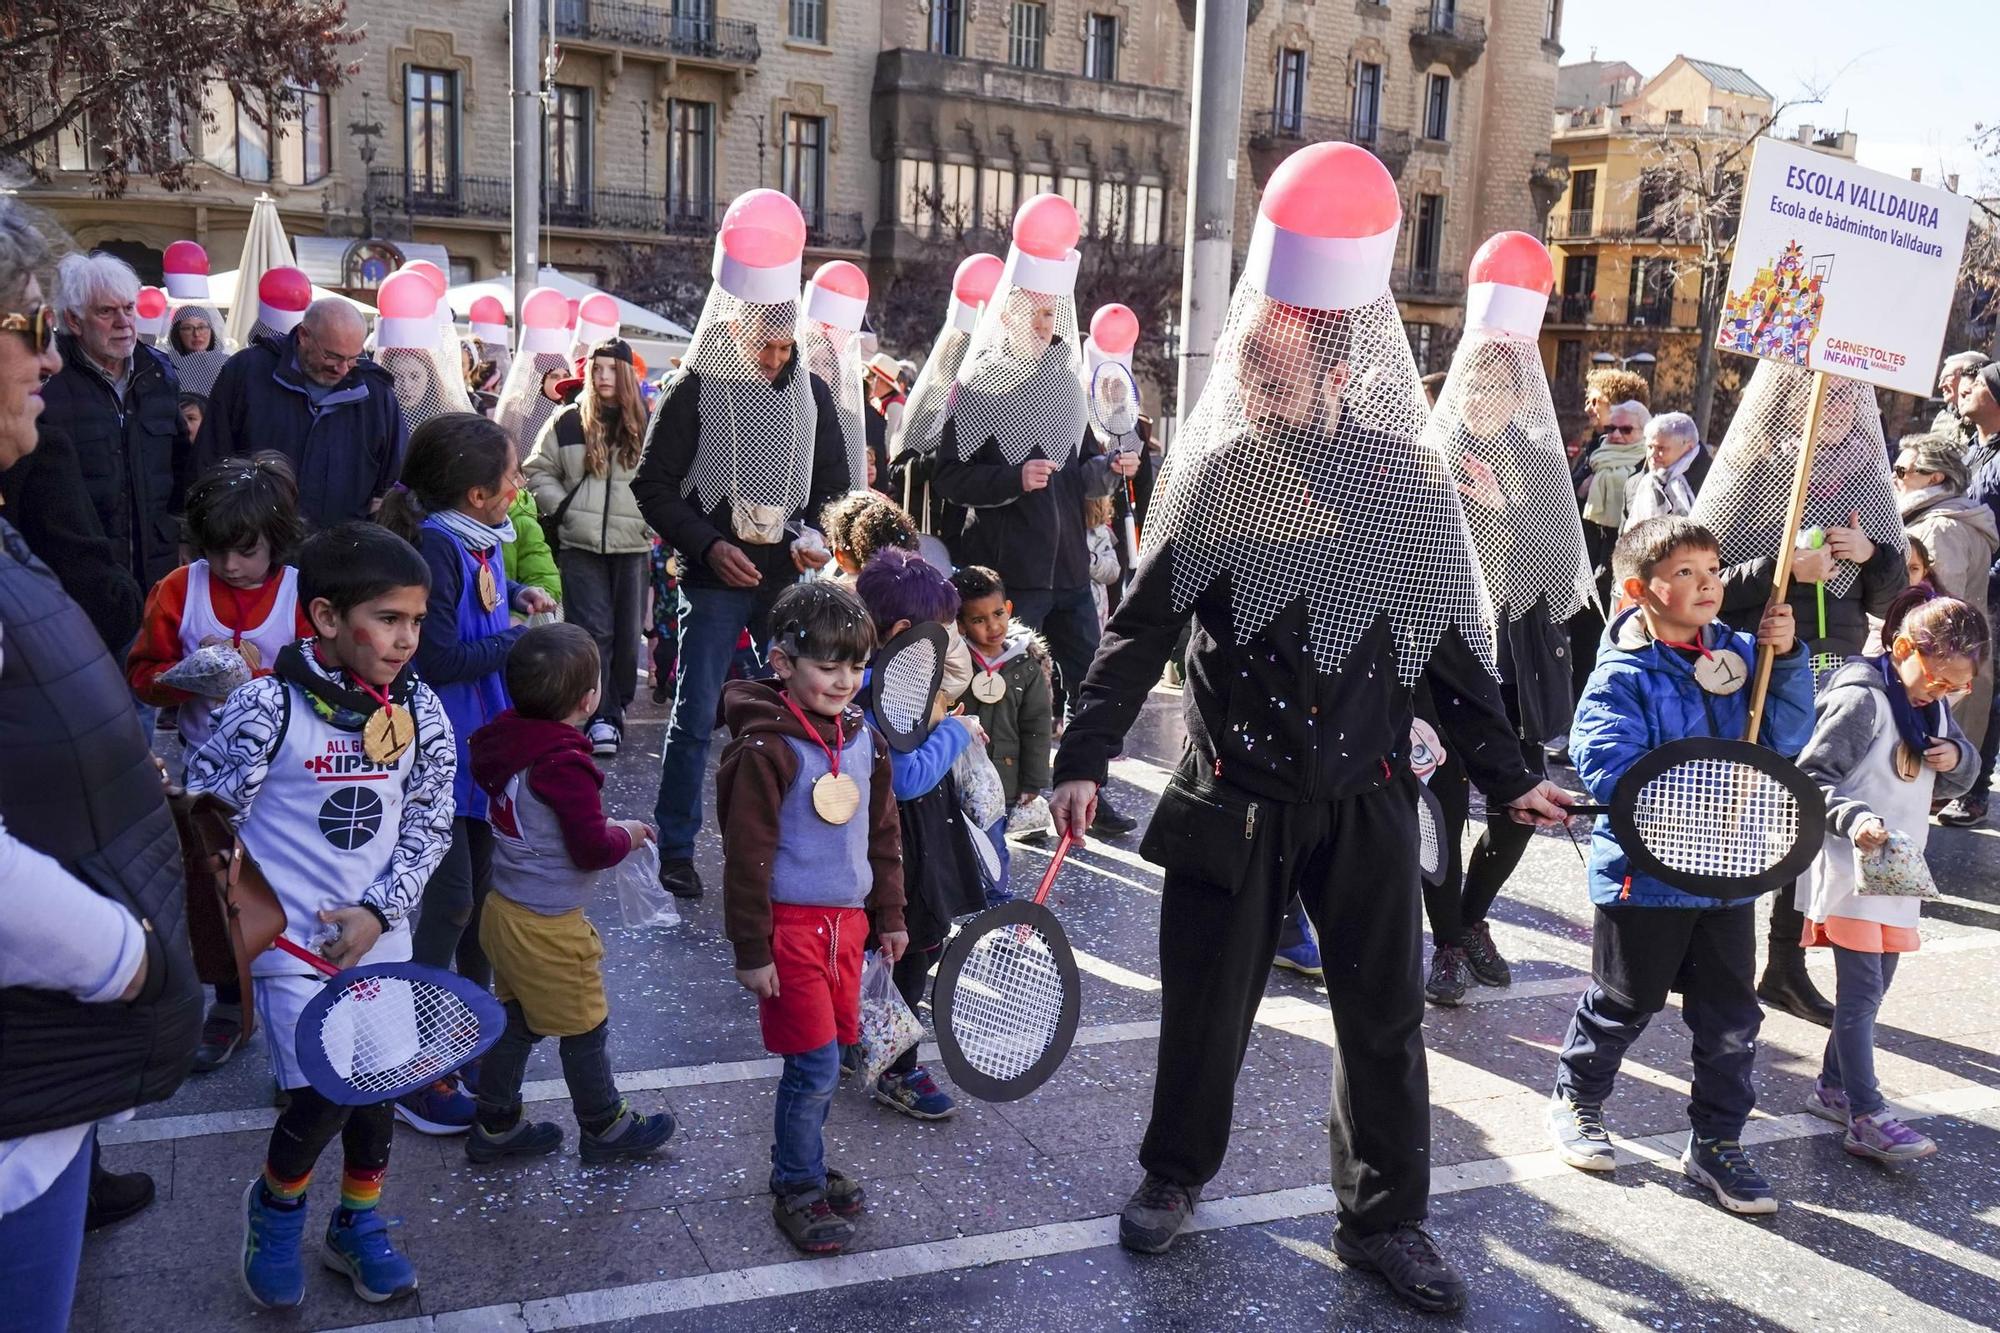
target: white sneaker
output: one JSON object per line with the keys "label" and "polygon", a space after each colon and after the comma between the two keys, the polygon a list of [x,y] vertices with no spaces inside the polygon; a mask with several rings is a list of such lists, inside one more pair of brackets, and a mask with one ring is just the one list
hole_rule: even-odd
{"label": "white sneaker", "polygon": [[615,756],[618,752],[622,738],[619,728],[607,722],[598,722],[590,725],[587,731],[587,736],[591,743],[593,756],[602,758]]}

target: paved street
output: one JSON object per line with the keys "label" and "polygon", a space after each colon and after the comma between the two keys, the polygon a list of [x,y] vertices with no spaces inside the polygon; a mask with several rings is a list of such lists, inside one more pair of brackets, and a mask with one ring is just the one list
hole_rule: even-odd
{"label": "paved street", "polygon": [[[551,1042],[536,1051],[529,1111],[565,1124],[569,1152],[526,1167],[473,1168],[456,1141],[399,1131],[383,1204],[421,1273],[414,1301],[371,1308],[331,1274],[314,1272],[301,1311],[256,1314],[236,1278],[243,1188],[258,1169],[273,1110],[264,1059],[254,1050],[104,1137],[109,1165],[153,1173],[161,1201],[140,1218],[88,1241],[74,1325],[81,1333],[239,1328],[548,1329],[1323,1329],[1436,1327],[1333,1258],[1324,1128],[1331,1034],[1322,996],[1310,983],[1275,974],[1239,1086],[1232,1151],[1195,1216],[1199,1229],[1162,1258],[1136,1259],[1115,1245],[1115,1212],[1140,1177],[1134,1159],[1150,1101],[1157,1025],[1156,870],[1136,857],[1137,835],[1072,854],[1051,898],[1085,969],[1083,1027],[1060,1075],[1028,1100],[998,1107],[962,1099],[955,1120],[918,1125],[843,1087],[828,1129],[830,1161],[866,1184],[870,1205],[849,1255],[804,1261],[771,1226],[764,1183],[775,1062],[760,1048],[753,1002],[733,983],[714,890],[675,929],[617,930],[615,902],[593,910],[607,940],[615,1066],[635,1103],[670,1106],[683,1125],[669,1151],[648,1165],[583,1169]],[[1824,1032],[1781,1015],[1767,1019],[1759,1062],[1760,1111],[1747,1136],[1783,1201],[1775,1220],[1726,1216],[1682,1180],[1674,1163],[1686,1122],[1687,1034],[1669,1014],[1636,1046],[1607,1116],[1626,1154],[1614,1177],[1584,1177],[1543,1151],[1542,1117],[1557,1045],[1588,968],[1588,912],[1577,851],[1560,835],[1539,836],[1495,912],[1495,938],[1515,966],[1512,989],[1479,991],[1463,1010],[1428,1012],[1434,1158],[1432,1228],[1472,1284],[1467,1328],[1951,1329],[2000,1325],[2000,889],[2000,832],[1935,830],[1931,848],[1946,901],[1926,909],[1924,950],[1907,961],[1882,1012],[1880,1072],[1887,1092],[1941,1145],[1936,1158],[1896,1172],[1846,1157],[1833,1127],[1801,1113]],[[1178,695],[1158,690],[1110,789],[1122,808],[1144,814],[1178,748]],[[660,708],[643,705],[613,771],[608,804],[620,816],[650,814],[664,724]],[[334,1205],[338,1147],[321,1163],[313,1225]],[[1039,874],[1046,854],[1024,844],[1015,851],[1017,883]],[[712,828],[702,835],[704,872],[720,860]]]}

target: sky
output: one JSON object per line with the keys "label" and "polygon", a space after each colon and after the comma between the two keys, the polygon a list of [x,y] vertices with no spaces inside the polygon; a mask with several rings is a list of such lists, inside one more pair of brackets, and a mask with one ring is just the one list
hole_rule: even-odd
{"label": "sky", "polygon": [[1679,54],[1742,68],[1782,103],[1816,86],[1826,89],[1822,104],[1792,110],[1787,121],[1855,131],[1860,164],[1907,178],[1910,169],[1923,167],[1926,181],[1937,182],[1939,172],[1958,171],[1961,192],[2000,195],[2000,160],[1982,162],[1968,144],[1975,121],[2000,122],[2000,4],[1988,0],[1720,0],[1567,0],[1560,35],[1566,61],[1621,59],[1651,77]]}

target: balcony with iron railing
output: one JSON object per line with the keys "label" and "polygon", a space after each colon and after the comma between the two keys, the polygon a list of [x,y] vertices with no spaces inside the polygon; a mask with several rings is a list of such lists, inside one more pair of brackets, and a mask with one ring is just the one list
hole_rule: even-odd
{"label": "balcony with iron railing", "polygon": [[[1634,208],[1600,204],[1591,208],[1553,209],[1546,223],[1545,236],[1548,241],[1652,241],[1664,245],[1693,245],[1701,242],[1700,219],[1672,207],[1652,209],[1642,214]],[[1734,236],[1735,218],[1724,218],[1718,222],[1718,239],[1727,240]]]}
{"label": "balcony with iron railing", "polygon": [[555,0],[553,11],[553,36],[565,45],[595,45],[732,68],[754,66],[762,56],[757,24],[741,20],[717,18],[708,13],[677,13],[671,8],[628,0]]}
{"label": "balcony with iron railing", "polygon": [[1378,123],[1308,115],[1285,109],[1269,109],[1249,116],[1248,148],[1253,175],[1259,187],[1265,184],[1277,165],[1299,148],[1310,143],[1333,141],[1352,143],[1367,149],[1380,159],[1393,175],[1400,175],[1412,151],[1413,141],[1410,131],[1391,129]]}
{"label": "balcony with iron railing", "polygon": [[1462,76],[1482,55],[1487,39],[1484,19],[1457,11],[1455,7],[1435,2],[1421,13],[1412,28],[1410,38],[1413,50],[1423,63],[1437,61],[1445,64],[1455,76]]}
{"label": "balcony with iron railing", "polygon": [[1456,302],[1464,297],[1466,286],[1464,274],[1430,266],[1417,265],[1396,270],[1392,276],[1392,291],[1399,299],[1416,302]]}
{"label": "balcony with iron railing", "polygon": [[1545,322],[1552,325],[1586,325],[1608,328],[1643,328],[1655,330],[1693,329],[1698,323],[1698,304],[1693,298],[1681,297],[1670,292],[1644,294],[1639,301],[1618,297],[1600,297],[1594,294],[1551,295]]}
{"label": "balcony with iron railing", "polygon": [[1596,300],[1594,294],[1558,294],[1550,297],[1546,320],[1548,324],[1577,325],[1591,323]]}
{"label": "balcony with iron railing", "polygon": [[879,125],[885,112],[896,125],[894,102],[908,98],[917,114],[928,115],[935,105],[960,99],[1059,113],[1067,118],[1093,117],[1101,119],[1149,122],[1184,133],[1188,114],[1185,93],[1176,88],[1093,78],[1050,70],[1030,70],[1004,63],[895,47],[877,56],[873,88]]}
{"label": "balcony with iron railing", "polygon": [[867,238],[862,215],[856,212],[806,211],[806,244],[812,248],[859,251],[864,247]]}
{"label": "balcony with iron railing", "polygon": [[[706,239],[714,233],[717,213],[713,201],[693,201],[638,191],[596,188],[576,191],[553,190],[543,202],[540,223],[555,229],[603,231]],[[509,179],[465,175],[451,182],[412,181],[403,171],[378,169],[369,173],[367,189],[370,207],[415,218],[505,222],[512,217],[512,187]]]}

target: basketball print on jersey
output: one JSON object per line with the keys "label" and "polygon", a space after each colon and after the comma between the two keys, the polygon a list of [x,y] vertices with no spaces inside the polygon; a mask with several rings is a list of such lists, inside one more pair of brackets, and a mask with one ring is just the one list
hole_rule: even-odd
{"label": "basketball print on jersey", "polygon": [[328,796],[318,811],[318,824],[320,831],[330,844],[340,851],[352,851],[365,845],[375,837],[382,827],[384,812],[383,800],[374,790],[360,786],[338,788]]}

